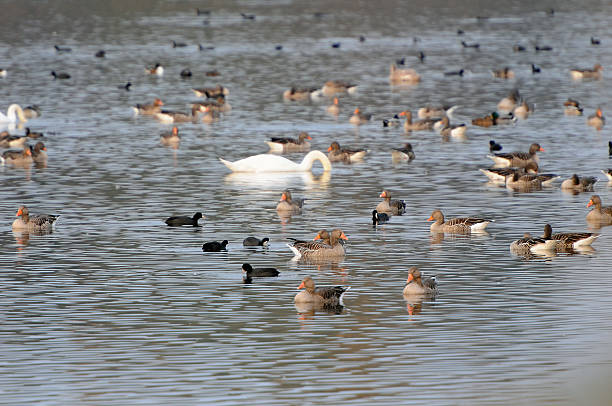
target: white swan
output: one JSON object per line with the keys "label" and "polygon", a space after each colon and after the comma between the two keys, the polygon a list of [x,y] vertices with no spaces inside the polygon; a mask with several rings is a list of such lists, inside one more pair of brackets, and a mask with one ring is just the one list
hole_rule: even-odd
{"label": "white swan", "polygon": [[27,120],[22,109],[18,104],[11,104],[8,109],[6,115],[0,112],[0,123],[13,123],[17,122],[17,116],[21,122],[26,122]]}
{"label": "white swan", "polygon": [[308,153],[304,158],[300,164],[296,163],[286,158],[271,154],[263,154],[251,156],[238,161],[232,162],[219,158],[221,162],[225,164],[228,168],[234,172],[301,172],[310,171],[315,161],[320,161],[323,166],[324,171],[330,171],[332,167],[331,163],[326,155],[320,151],[315,150]]}

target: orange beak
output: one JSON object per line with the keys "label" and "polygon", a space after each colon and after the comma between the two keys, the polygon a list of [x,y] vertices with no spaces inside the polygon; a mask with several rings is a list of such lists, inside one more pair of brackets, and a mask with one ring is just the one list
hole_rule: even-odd
{"label": "orange beak", "polygon": [[312,140],[312,138],[309,134],[306,138],[306,139],[311,140]]}
{"label": "orange beak", "polygon": [[177,135],[178,133],[178,129],[177,127],[173,127],[172,132],[173,135]]}
{"label": "orange beak", "polygon": [[333,105],[338,105],[338,98],[334,98],[333,103],[335,104]]}
{"label": "orange beak", "polygon": [[601,110],[602,109],[598,109],[596,112],[596,114],[600,119],[603,115],[603,114]]}
{"label": "orange beak", "polygon": [[322,239],[320,235],[321,234],[317,234],[315,238],[312,240],[315,241],[319,239]]}
{"label": "orange beak", "polygon": [[348,238],[344,233],[343,231],[340,237],[341,239],[348,240]]}
{"label": "orange beak", "polygon": [[354,112],[354,114],[358,114],[359,112],[359,108],[356,108]]}
{"label": "orange beak", "polygon": [[407,283],[410,283],[414,278],[412,274],[409,274],[407,281]]}
{"label": "orange beak", "polygon": [[332,147],[330,147],[332,146],[328,147],[327,152],[328,150],[328,152],[332,150]]}
{"label": "orange beak", "polygon": [[539,150],[540,152],[544,152],[545,151],[541,146]]}
{"label": "orange beak", "polygon": [[302,282],[298,287],[297,289],[302,289],[306,286],[304,286],[304,282],[302,280]]}
{"label": "orange beak", "polygon": [[429,221],[434,221],[434,220],[433,216],[431,216],[426,220]]}
{"label": "orange beak", "polygon": [[25,153],[26,151],[26,155],[31,155],[31,151],[28,149],[26,149]]}
{"label": "orange beak", "polygon": [[22,215],[22,209],[20,208],[16,214],[16,217],[18,217]]}
{"label": "orange beak", "polygon": [[405,111],[401,111],[403,112],[399,113],[399,116],[406,116],[406,112]]}
{"label": "orange beak", "polygon": [[283,193],[280,200],[282,201],[286,201],[287,199],[287,197],[285,193]]}
{"label": "orange beak", "polygon": [[594,204],[592,200],[590,200],[587,205],[586,207],[588,207],[586,208],[590,207]]}
{"label": "orange beak", "polygon": [[387,197],[385,192],[383,190],[379,196],[380,198],[384,198]]}
{"label": "orange beak", "polygon": [[45,151],[48,149],[45,147],[41,148]]}

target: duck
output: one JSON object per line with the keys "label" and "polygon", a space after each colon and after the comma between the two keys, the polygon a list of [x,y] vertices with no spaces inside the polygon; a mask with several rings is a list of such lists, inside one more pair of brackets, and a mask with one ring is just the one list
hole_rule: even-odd
{"label": "duck", "polygon": [[394,116],[390,119],[383,119],[382,122],[384,128],[386,128],[397,127],[401,125],[401,122],[399,117],[398,114],[394,114]]}
{"label": "duck", "polygon": [[401,161],[410,161],[415,159],[415,154],[413,151],[412,145],[410,143],[406,143],[403,148],[393,148],[391,152],[392,160],[396,162]]}
{"label": "duck", "polygon": [[192,88],[192,90],[196,95],[198,97],[215,98],[219,96],[229,96],[229,90],[225,87],[221,85],[218,85],[214,87],[202,88]]}
{"label": "duck", "polygon": [[63,47],[56,45],[54,45],[56,52],[61,53],[67,53],[72,52],[72,49],[69,47]]}
{"label": "duck", "polygon": [[311,276],[306,276],[298,287],[298,289],[305,289],[294,297],[294,302],[297,304],[309,304],[323,306],[335,306],[342,305],[343,296],[351,287],[335,286],[315,287],[315,283]]}
{"label": "duck", "polygon": [[581,107],[579,102],[570,98],[568,98],[564,103],[564,114],[567,115],[582,115],[583,113],[583,108]]}
{"label": "duck", "polygon": [[192,217],[186,216],[172,216],[168,218],[164,221],[169,227],[188,226],[199,227],[200,225],[198,222],[199,219],[205,219],[201,212],[196,212]]}
{"label": "duck", "polygon": [[601,44],[601,40],[597,38],[593,37],[590,38],[591,45],[599,45]]}
{"label": "duck", "polygon": [[330,105],[326,108],[326,112],[333,115],[339,115],[340,110],[339,105],[339,100],[336,96],[335,98],[334,96],[332,104]]}
{"label": "duck", "polygon": [[338,142],[333,141],[328,149],[328,157],[331,162],[336,162],[353,163],[358,161],[362,159],[366,155],[368,151],[363,149],[358,149],[342,148]]}
{"label": "duck", "polygon": [[175,149],[178,148],[180,141],[179,131],[177,127],[175,126],[174,125],[171,132],[165,132],[160,135],[160,142],[162,145],[174,147]]}
{"label": "duck", "polygon": [[484,127],[488,127],[497,125],[497,119],[500,115],[496,112],[492,112],[492,113],[484,117],[479,117],[472,120],[472,124],[477,126]]}
{"label": "duck", "polygon": [[409,269],[409,272],[403,292],[404,296],[422,295],[431,296],[437,294],[437,282],[435,276],[423,279],[420,270],[414,266]]}
{"label": "duck", "polygon": [[171,123],[194,122],[196,121],[198,113],[208,111],[207,108],[203,108],[202,106],[192,106],[191,114],[180,112],[170,111],[166,110],[162,110],[159,112],[154,114],[154,117],[159,121],[166,124]]}
{"label": "duck", "polygon": [[519,172],[515,172],[513,175],[506,178],[506,187],[514,190],[526,192],[538,190],[542,189],[542,181],[537,175],[531,174],[520,174]]}
{"label": "duck", "polygon": [[531,68],[532,74],[542,73],[541,72],[541,68],[533,63],[531,63]]}
{"label": "duck", "polygon": [[154,115],[161,112],[161,108],[164,104],[161,99],[157,98],[150,104],[137,104],[133,109],[135,115],[141,114],[142,115]]}
{"label": "duck", "polygon": [[187,68],[181,70],[180,75],[181,78],[191,78],[193,75],[191,70]]}
{"label": "duck", "polygon": [[120,85],[116,87],[120,90],[130,91],[130,87],[132,86],[132,83],[128,81],[125,85]]}
{"label": "duck", "polygon": [[612,169],[608,169],[606,170],[601,170],[601,171],[607,178],[609,182],[612,182]]}
{"label": "duck", "polygon": [[374,226],[386,223],[390,220],[390,216],[386,213],[380,213],[376,210],[372,210],[372,223]]}
{"label": "duck", "polygon": [[445,116],[451,117],[454,111],[460,107],[458,105],[454,105],[450,106],[451,105],[437,106],[431,106],[427,105],[429,106],[422,107],[418,109],[417,114],[418,118],[422,119],[426,119],[441,118]]}
{"label": "duck", "polygon": [[214,77],[219,76],[222,74],[218,71],[216,70],[212,70],[210,71],[206,71],[205,74],[208,77]]}
{"label": "duck", "polygon": [[497,166],[506,167],[524,167],[530,162],[538,162],[537,152],[544,152],[544,149],[537,143],[532,143],[530,147],[528,152],[497,153],[493,155],[487,155],[487,157],[493,160]]}
{"label": "duck", "polygon": [[286,100],[296,101],[309,100],[313,97],[313,94],[319,90],[315,87],[303,88],[291,87],[291,88],[283,92],[283,98]]}
{"label": "duck", "polygon": [[217,113],[226,113],[230,112],[232,108],[223,95],[218,95],[212,100],[207,100],[203,102],[192,103],[192,107],[195,105],[200,105],[209,108],[212,112]]}
{"label": "duck", "polygon": [[177,43],[176,41],[172,40],[172,46],[173,48],[186,47],[187,45],[186,43],[180,42]]}
{"label": "duck", "polygon": [[490,152],[494,153],[495,152],[500,151],[503,149],[502,145],[493,140],[490,140],[489,143],[489,148]]}
{"label": "duck", "polygon": [[54,78],[55,79],[59,79],[63,80],[70,79],[71,77],[71,75],[67,73],[63,72],[57,73],[54,71],[52,71],[51,74]]}
{"label": "duck", "polygon": [[461,70],[454,71],[450,71],[444,72],[444,76],[458,76],[463,77],[464,73],[464,69],[459,69]]}
{"label": "duck", "polygon": [[513,44],[513,51],[516,52],[522,52],[526,51],[526,47],[519,44],[515,44],[514,46]]}
{"label": "duck", "polygon": [[254,268],[248,263],[244,263],[241,268],[245,275],[245,279],[249,279],[253,277],[276,277],[281,273],[275,268]]}
{"label": "duck", "polygon": [[8,107],[6,115],[0,112],[0,123],[16,123],[18,120],[22,122],[26,122],[27,118],[25,117],[24,112],[20,105],[16,104],[12,104]]}
{"label": "duck", "polygon": [[513,71],[508,67],[504,67],[503,69],[495,70],[492,71],[493,77],[498,78],[507,79],[511,79],[515,77],[515,75]]}
{"label": "duck", "polygon": [[308,153],[303,159],[301,163],[296,163],[286,158],[272,154],[261,154],[252,156],[236,161],[232,162],[219,158],[220,161],[233,172],[251,172],[255,173],[270,172],[304,172],[311,171],[314,162],[317,161],[321,162],[324,171],[331,171],[332,167],[331,162],[325,154],[317,150],[315,150]]}
{"label": "duck", "polygon": [[550,224],[546,224],[544,230],[544,235],[541,237],[548,241],[550,239],[558,241],[555,247],[555,251],[563,251],[575,249],[579,249],[585,247],[589,247],[599,235],[597,234],[585,232],[580,232],[560,233],[552,234],[552,228]]}
{"label": "duck", "polygon": [[42,141],[38,141],[34,146],[32,152],[32,158],[35,163],[46,163],[48,156],[46,152],[48,150]]}
{"label": "duck", "polygon": [[517,104],[521,99],[520,93],[519,93],[518,89],[513,89],[508,96],[502,99],[498,104],[497,109],[501,111],[511,111],[515,108]]}
{"label": "duck", "polygon": [[385,213],[391,215],[403,215],[406,211],[406,202],[403,200],[391,200],[391,193],[387,190],[383,190],[379,196],[381,198],[384,200],[377,205],[376,210],[381,213]]}
{"label": "duck", "polygon": [[434,221],[429,229],[433,233],[442,233],[469,234],[473,232],[483,232],[487,226],[491,221],[486,219],[469,217],[457,218],[450,219],[446,221],[441,210],[435,209],[427,220],[428,221]]}
{"label": "duck", "polygon": [[580,177],[576,174],[573,174],[570,178],[563,181],[561,185],[561,189],[574,191],[577,192],[593,191],[594,185],[598,180],[596,177]]}
{"label": "duck", "polygon": [[41,110],[37,105],[33,105],[23,108],[23,113],[27,120],[39,117],[42,115]]}
{"label": "duck", "polygon": [[510,167],[498,168],[492,167],[494,168],[478,169],[484,174],[488,177],[491,182],[498,184],[506,184],[506,179],[513,177],[517,173],[520,177],[526,173],[526,168],[516,168]]}
{"label": "duck", "polygon": [[207,242],[203,244],[202,249],[205,252],[217,252],[224,251],[228,250],[226,248],[228,244],[228,240],[223,240],[222,242],[214,241]]}
{"label": "duck", "polygon": [[161,76],[163,76],[164,72],[164,68],[163,67],[160,63],[156,63],[153,67],[149,67],[145,68],[145,73],[152,75]]}
{"label": "duck", "polygon": [[513,112],[509,112],[509,113],[503,116],[498,115],[495,120],[495,125],[509,125],[514,124],[517,122],[517,118],[514,114]]}
{"label": "duck", "polygon": [[28,209],[24,204],[18,210],[16,214],[17,219],[12,224],[12,229],[15,231],[22,231],[37,232],[48,231],[52,229],[59,216],[60,215],[34,215],[30,216]]}
{"label": "duck", "polygon": [[595,115],[590,115],[587,120],[587,125],[594,127],[598,131],[602,129],[605,123],[605,118],[603,115],[601,108],[597,108]]}
{"label": "duck", "polygon": [[25,147],[28,137],[23,136],[11,135],[7,132],[3,132],[0,136],[0,148],[9,148],[22,149]]}
{"label": "duck", "polygon": [[358,85],[343,81],[337,80],[327,81],[324,85],[321,90],[324,95],[330,97],[337,93],[347,93],[351,95],[356,93]]}
{"label": "duck", "polygon": [[587,221],[606,224],[612,224],[612,206],[602,206],[602,202],[600,196],[596,195],[592,195],[587,205],[587,208],[593,206],[595,207],[587,214],[586,219]]}
{"label": "duck", "polygon": [[545,51],[551,51],[554,49],[550,46],[544,45],[545,46],[541,46],[535,45],[534,48],[536,52]]}
{"label": "duck", "polygon": [[270,149],[270,151],[283,153],[290,152],[304,152],[310,150],[311,144],[307,141],[313,138],[306,132],[302,131],[299,134],[297,139],[293,138],[283,137],[272,137],[270,141],[266,141]]}
{"label": "duck", "polygon": [[104,58],[106,54],[106,51],[104,50],[98,50],[94,55],[95,57],[100,58]]}
{"label": "duck", "polygon": [[412,131],[429,130],[433,129],[434,125],[438,120],[432,119],[424,119],[414,122],[412,120],[412,113],[408,110],[400,112],[399,116],[405,117],[404,128],[405,131],[408,132]]}
{"label": "duck", "polygon": [[369,122],[372,116],[371,114],[366,114],[361,112],[359,108],[356,108],[353,113],[353,114],[349,119],[349,123],[356,125],[360,125],[365,124]]}
{"label": "duck", "polygon": [[389,80],[393,83],[403,83],[412,84],[420,82],[420,76],[414,69],[408,68],[398,68],[396,64],[392,63],[390,66],[390,71]]}
{"label": "duck", "polygon": [[4,152],[0,158],[0,162],[2,165],[9,164],[17,166],[25,166],[33,164],[32,151],[32,147],[27,147],[20,151],[12,150],[8,150]]}
{"label": "duck", "polygon": [[455,125],[451,125],[448,117],[444,116],[440,121],[441,127],[440,134],[444,136],[450,136],[456,138],[461,138],[465,137],[467,126],[464,124]]}
{"label": "duck", "polygon": [[594,65],[593,69],[580,69],[576,68],[569,71],[573,79],[581,79],[585,78],[594,79],[601,79],[601,73],[603,70],[603,66],[598,63]]}
{"label": "duck", "polygon": [[468,48],[479,49],[480,45],[477,43],[475,43],[469,44],[462,40],[461,43],[463,47],[464,48]]}
{"label": "duck", "polygon": [[[295,240],[291,243],[287,245],[295,255],[293,259],[315,260],[340,258],[345,256],[345,250],[343,244],[340,243],[340,240],[348,240],[348,238],[341,229],[334,229],[330,234],[329,244],[324,242]],[[315,240],[320,238],[320,234],[316,235]]]}
{"label": "duck", "polygon": [[305,199],[301,198],[302,199],[292,199],[292,195],[290,190],[285,190],[282,194],[279,202],[276,208],[277,211],[288,212],[298,212],[302,209]]}
{"label": "duck", "polygon": [[536,254],[542,252],[554,252],[558,243],[558,240],[550,239],[546,239],[538,237],[532,237],[530,233],[524,233],[523,238],[513,241],[510,245],[510,250],[516,254],[521,255],[526,255],[532,253]]}
{"label": "duck", "polygon": [[532,111],[533,113],[533,108],[527,104],[528,103],[524,100],[523,100],[520,105],[517,106],[513,111],[513,115],[517,117],[522,119],[526,119],[530,114]]}
{"label": "duck", "polygon": [[269,244],[270,239],[267,237],[262,238],[264,239],[259,239],[255,237],[248,237],[243,240],[243,246],[252,247],[260,246],[267,247]]}

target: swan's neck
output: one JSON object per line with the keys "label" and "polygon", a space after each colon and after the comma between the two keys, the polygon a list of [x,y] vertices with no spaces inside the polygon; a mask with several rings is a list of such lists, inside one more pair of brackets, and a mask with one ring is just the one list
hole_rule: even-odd
{"label": "swan's neck", "polygon": [[24,115],[22,108],[17,104],[13,104],[9,106],[7,113],[7,117],[8,117],[10,121],[17,121],[17,115],[21,121],[27,121],[27,120]]}
{"label": "swan's neck", "polygon": [[331,163],[326,155],[319,151],[310,151],[304,158],[300,165],[300,169],[306,171],[311,169],[315,161],[320,161],[323,167],[324,171],[331,171],[332,167]]}

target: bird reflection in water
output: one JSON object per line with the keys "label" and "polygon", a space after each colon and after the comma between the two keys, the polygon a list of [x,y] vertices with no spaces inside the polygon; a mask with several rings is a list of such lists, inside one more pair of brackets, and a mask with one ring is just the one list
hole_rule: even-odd
{"label": "bird reflection in water", "polygon": [[339,304],[332,305],[328,304],[302,303],[294,303],[297,312],[299,316],[297,320],[310,320],[314,319],[316,314],[338,315],[344,313],[344,306]]}

